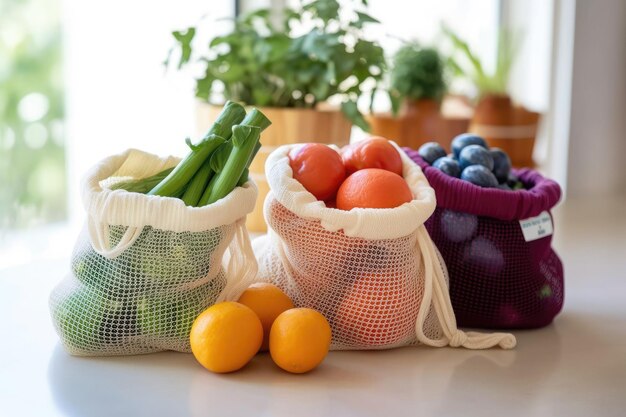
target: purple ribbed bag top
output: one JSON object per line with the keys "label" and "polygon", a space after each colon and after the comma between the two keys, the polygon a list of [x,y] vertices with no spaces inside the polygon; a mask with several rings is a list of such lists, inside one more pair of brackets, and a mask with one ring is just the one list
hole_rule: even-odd
{"label": "purple ribbed bag top", "polygon": [[421,167],[435,192],[437,200],[437,208],[425,224],[430,235],[446,263],[450,281],[450,296],[459,326],[486,328],[533,328],[548,325],[562,309],[564,293],[563,278],[563,267],[560,259],[551,246],[552,235],[526,241],[519,221],[537,216],[546,211],[551,216],[550,210],[557,204],[561,197],[560,185],[529,168],[514,171],[526,189],[514,191],[480,187],[465,181],[449,176],[425,162],[415,150],[404,148],[406,154]]}

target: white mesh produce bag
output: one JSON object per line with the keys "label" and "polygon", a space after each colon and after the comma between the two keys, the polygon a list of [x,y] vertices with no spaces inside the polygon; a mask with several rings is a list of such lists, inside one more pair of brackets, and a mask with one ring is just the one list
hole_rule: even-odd
{"label": "white mesh produce bag", "polygon": [[274,283],[286,292],[297,306],[317,309],[330,321],[333,332],[332,349],[384,349],[419,343],[434,346],[462,346],[473,350],[498,346],[512,349],[516,343],[514,336],[506,333],[485,334],[458,330],[449,297],[445,267],[423,224],[435,209],[435,195],[420,168],[398,148],[403,160],[403,175],[414,195],[414,201],[393,209],[354,209],[349,211],[327,208],[292,177],[288,154],[296,145],[281,146],[269,156],[265,167],[270,190],[264,204],[264,214],[269,227],[268,235],[257,239],[253,244],[259,264],[259,280]]}
{"label": "white mesh produce bag", "polygon": [[257,267],[245,226],[245,215],[253,210],[257,193],[256,187],[251,180],[214,204],[199,208],[185,206],[182,200],[109,189],[108,187],[122,179],[147,177],[177,164],[178,158],[162,158],[135,149],[104,159],[88,172],[82,184],[82,197],[87,216],[86,226],[77,241],[71,260],[71,273],[52,291],[50,305],[53,322],[66,350],[73,355],[126,355],[168,350],[190,352],[189,332],[194,319],[205,309],[217,301],[237,299],[255,278]]}

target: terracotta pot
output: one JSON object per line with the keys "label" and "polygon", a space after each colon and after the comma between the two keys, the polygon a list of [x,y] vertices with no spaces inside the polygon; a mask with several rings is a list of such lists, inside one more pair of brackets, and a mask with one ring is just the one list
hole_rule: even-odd
{"label": "terracotta pot", "polygon": [[367,115],[367,119],[370,124],[372,135],[382,136],[395,141],[400,145],[416,149],[426,142],[436,141],[447,147],[454,136],[466,132],[469,124],[469,119],[466,115],[442,114],[440,110],[440,103],[433,100],[419,100],[417,101],[406,101],[403,105],[399,116],[395,117],[389,113],[379,113]]}
{"label": "terracotta pot", "polygon": [[474,116],[470,124],[469,131],[484,137],[490,146],[503,149],[510,157],[513,165],[517,167],[531,167],[535,165],[532,157],[540,114],[527,110],[521,106],[515,106],[509,96],[503,95],[486,95],[479,102],[476,108]]}
{"label": "terracotta pot", "polygon": [[[269,189],[264,172],[264,167],[267,157],[273,150],[282,145],[305,142],[317,142],[337,145],[341,147],[349,143],[352,125],[339,110],[328,110],[262,107],[258,108],[271,120],[272,124],[261,136],[262,147],[250,167],[250,176],[256,183],[259,189],[259,193],[254,211],[248,216],[246,225],[251,232],[265,232],[267,228],[263,215],[263,204]],[[221,111],[222,107],[199,102],[197,110],[197,126],[199,134],[206,132]]]}

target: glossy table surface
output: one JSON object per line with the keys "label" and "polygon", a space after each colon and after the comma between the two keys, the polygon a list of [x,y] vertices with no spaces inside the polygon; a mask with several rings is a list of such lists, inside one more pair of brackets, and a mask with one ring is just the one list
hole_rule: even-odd
{"label": "glossy table surface", "polygon": [[595,207],[587,203],[569,201],[556,211],[555,247],[564,260],[566,275],[566,306],[552,325],[540,330],[515,332],[519,345],[514,351],[471,351],[459,349],[407,348],[381,352],[332,352],[320,368],[310,374],[291,375],[278,370],[267,355],[258,355],[242,372],[226,375],[211,374],[198,365],[192,355],[169,352],[131,357],[101,358],[80,358],[69,356],[60,346],[49,319],[47,298],[51,289],[67,270],[67,259],[48,260],[0,270],[0,416],[36,416],[59,415],[84,416],[308,416],[430,416],[554,416],[626,416],[626,235],[626,221],[622,214],[626,201],[617,201]]}

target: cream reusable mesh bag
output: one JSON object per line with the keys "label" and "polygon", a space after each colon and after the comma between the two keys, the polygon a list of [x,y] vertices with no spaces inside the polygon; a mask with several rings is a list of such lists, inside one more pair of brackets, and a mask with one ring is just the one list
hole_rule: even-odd
{"label": "cream reusable mesh bag", "polygon": [[253,210],[257,193],[256,185],[250,181],[213,205],[197,208],[185,206],[182,200],[109,189],[111,185],[123,179],[147,177],[177,164],[179,160],[171,157],[163,159],[137,150],[130,150],[122,154],[107,158],[88,172],[82,185],[82,195],[87,217],[86,226],[77,240],[71,261],[71,273],[52,291],[50,305],[53,322],[66,350],[73,355],[126,355],[168,350],[190,352],[189,332],[194,319],[206,308],[218,301],[236,300],[255,278],[257,267],[244,223],[246,214]]}
{"label": "cream reusable mesh bag", "polygon": [[253,244],[259,264],[259,280],[274,283],[286,292],[297,306],[313,308],[321,312],[330,322],[333,332],[332,349],[384,349],[420,343],[432,346],[461,346],[472,349],[482,349],[498,345],[506,350],[516,345],[515,336],[505,333],[485,334],[458,330],[449,298],[445,265],[423,225],[435,208],[435,196],[420,168],[398,148],[403,160],[403,174],[413,193],[415,200],[393,209],[356,209],[348,211],[327,208],[292,177],[288,154],[296,145],[281,146],[269,156],[265,168],[270,188],[264,207],[264,214],[269,227],[268,234],[255,240]]}

